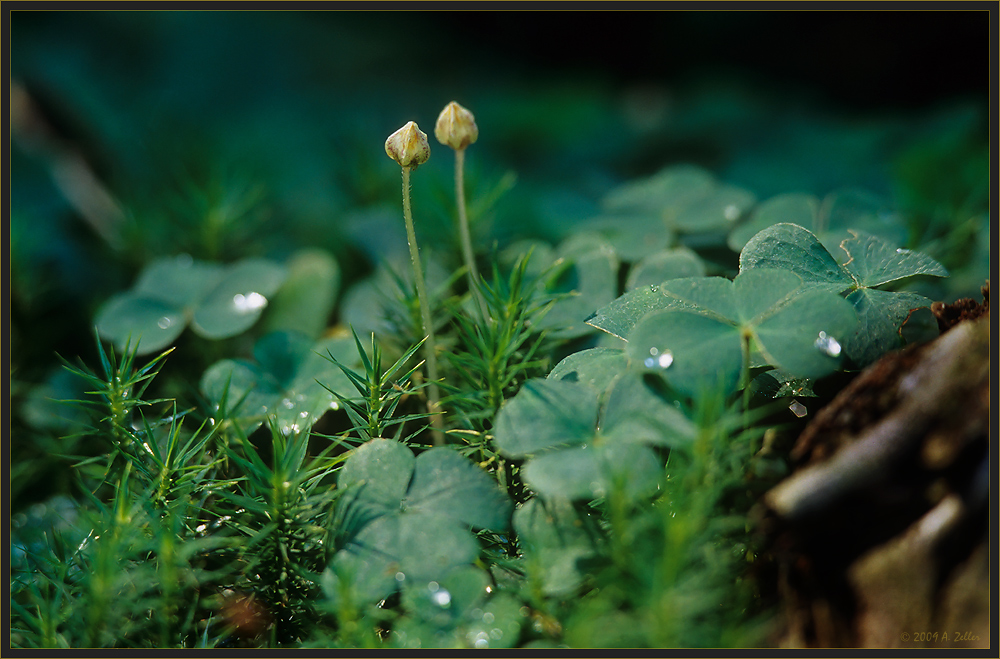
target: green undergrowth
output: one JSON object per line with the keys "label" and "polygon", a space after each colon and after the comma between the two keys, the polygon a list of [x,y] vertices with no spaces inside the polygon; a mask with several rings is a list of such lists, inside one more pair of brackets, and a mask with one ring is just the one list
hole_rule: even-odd
{"label": "green undergrowth", "polygon": [[[456,242],[422,247],[426,288],[410,272],[395,206],[368,205],[351,216],[361,249],[382,249],[359,269],[322,246],[303,244],[265,254],[229,252],[231,220],[218,215],[216,231],[192,232],[198,248],[141,262],[132,285],[92,309],[96,370],[81,360],[63,360],[61,371],[36,388],[13,386],[14,429],[38,440],[11,473],[16,487],[59,473],[63,489],[14,513],[11,549],[11,644],[18,648],[616,648],[748,647],[767,644],[778,614],[769,585],[760,581],[769,560],[753,522],[757,498],[787,473],[786,452],[803,424],[856,373],[890,351],[937,336],[929,305],[981,277],[990,262],[977,241],[988,234],[988,216],[976,196],[947,188],[936,201],[918,195],[919,161],[940,156],[933,150],[908,154],[899,180],[910,211],[861,188],[837,189],[822,197],[794,190],[764,197],[695,164],[673,163],[608,189],[582,219],[556,218],[541,231],[512,233],[491,221],[510,202],[513,177],[473,171],[469,181],[474,270]],[[466,213],[424,165],[413,176],[414,214],[447,222]],[[239,218],[254,211],[252,196],[228,201]],[[436,358],[438,380],[430,379],[427,354]],[[960,211],[961,224],[939,219]]]}

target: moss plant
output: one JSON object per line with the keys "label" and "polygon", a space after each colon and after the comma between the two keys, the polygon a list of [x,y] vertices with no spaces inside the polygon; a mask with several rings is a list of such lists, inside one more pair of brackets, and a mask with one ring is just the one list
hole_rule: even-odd
{"label": "moss plant", "polygon": [[482,309],[484,302],[477,286],[479,278],[471,241],[464,190],[464,161],[466,148],[477,140],[479,132],[472,113],[453,100],[440,113],[435,126],[435,135],[439,142],[455,150],[455,177],[456,199],[462,248],[469,281],[469,289],[473,292],[474,298]]}
{"label": "moss plant", "polygon": [[385,144],[386,153],[402,167],[402,193],[404,214],[408,243],[420,305],[423,328],[426,336],[425,351],[429,384],[428,389],[428,412],[432,415],[431,420],[435,445],[444,444],[444,436],[441,430],[442,425],[439,413],[439,395],[437,383],[438,377],[434,332],[427,291],[423,275],[412,217],[409,193],[411,172],[429,159],[430,151],[426,134],[419,129],[416,123],[411,121],[388,137]]}

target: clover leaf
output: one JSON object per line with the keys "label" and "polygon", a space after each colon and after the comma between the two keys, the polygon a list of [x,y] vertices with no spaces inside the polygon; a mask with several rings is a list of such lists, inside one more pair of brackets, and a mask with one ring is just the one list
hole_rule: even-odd
{"label": "clover leaf", "polygon": [[876,360],[884,353],[901,346],[900,328],[912,311],[930,305],[931,300],[913,293],[876,290],[877,286],[916,275],[947,276],[945,268],[932,258],[921,253],[894,247],[880,238],[857,230],[849,230],[831,254],[812,232],[800,226],[785,223],[772,226],[758,233],[746,244],[740,257],[741,273],[757,268],[784,268],[800,276],[806,288],[829,291],[844,295],[856,310],[859,323],[856,331],[844,338],[844,350],[857,366],[862,367]]}
{"label": "clover leaf", "polygon": [[247,434],[257,428],[267,415],[275,415],[279,428],[289,432],[308,427],[328,410],[339,408],[339,401],[323,385],[345,393],[352,390],[350,382],[339,368],[324,357],[328,352],[344,364],[356,365],[358,357],[353,340],[346,337],[324,339],[317,342],[299,332],[283,331],[270,333],[259,339],[254,348],[254,360],[226,359],[215,363],[203,373],[200,388],[209,400],[220,409],[221,414],[239,425]]}
{"label": "clover leaf", "polygon": [[570,354],[558,363],[548,374],[547,379],[580,382],[589,386],[601,394],[609,385],[627,366],[627,357],[622,349],[602,347],[586,349]]}
{"label": "clover leaf", "polygon": [[784,369],[800,377],[815,378],[833,371],[839,364],[839,339],[853,331],[856,320],[853,308],[840,297],[825,291],[804,289],[800,278],[789,270],[762,269],[743,271],[732,281],[719,277],[679,279],[662,283],[658,290],[667,300],[666,308],[645,315],[628,335],[628,355],[633,362],[661,371],[672,386],[687,395],[695,395],[704,388],[720,385],[728,392],[738,389],[745,360],[751,348],[759,351],[766,362]]}
{"label": "clover leaf", "polygon": [[109,299],[98,312],[96,322],[99,335],[122,346],[131,338],[132,344],[140,343],[136,354],[146,354],[162,349],[174,341],[189,323],[196,334],[212,340],[234,336],[250,328],[258,319],[272,296],[284,281],[286,274],[284,266],[264,259],[247,259],[228,266],[192,260],[187,254],[155,261],[145,268],[132,289]]}
{"label": "clover leaf", "polygon": [[690,236],[728,232],[732,225],[752,207],[756,200],[752,193],[739,187],[719,183],[711,173],[699,167],[688,165],[676,165],[668,167],[645,179],[628,183],[613,190],[602,199],[604,214],[589,221],[587,228],[598,230],[610,240],[625,261],[634,262],[673,243],[675,234]]}
{"label": "clover leaf", "polygon": [[706,274],[704,263],[695,252],[685,247],[681,247],[650,254],[634,265],[629,272],[625,287],[627,291],[644,286],[653,286],[669,279],[703,276]]}
{"label": "clover leaf", "polygon": [[549,282],[549,292],[559,296],[540,322],[540,326],[549,329],[551,335],[560,338],[574,338],[593,331],[584,322],[594,309],[613,300],[617,291],[618,258],[614,250],[606,241],[596,234],[578,234],[562,242],[555,251],[555,257],[567,266],[561,271],[555,282]]}
{"label": "clover leaf", "polygon": [[[601,393],[590,385],[566,379],[536,379],[526,382],[518,393],[500,409],[494,430],[496,448],[502,455],[517,459],[529,458],[520,472],[525,483],[541,496],[577,499],[590,499],[618,492],[630,499],[642,497],[656,489],[661,469],[660,462],[649,447],[653,445],[666,445],[678,440],[666,427],[657,432],[619,432],[611,425],[599,423]],[[667,405],[667,401],[658,401],[658,405]]]}
{"label": "clover leaf", "polygon": [[479,545],[469,528],[503,531],[510,527],[511,502],[491,478],[473,463],[450,448],[433,448],[415,457],[410,449],[395,440],[376,438],[358,447],[340,470],[338,486],[345,491],[338,512],[339,518],[352,521],[343,527],[349,529],[330,565],[330,580],[341,583],[357,599],[373,602],[386,597],[407,581],[414,583],[440,582],[455,570],[472,563],[478,555]]}
{"label": "clover leaf", "polygon": [[514,512],[513,525],[524,553],[524,559],[535,573],[542,575],[542,590],[548,596],[564,596],[573,592],[583,581],[583,572],[578,564],[598,554],[594,521],[589,519],[587,514],[574,507],[571,501],[565,498],[542,498],[536,497],[526,502]]}
{"label": "clover leaf", "polygon": [[491,583],[488,574],[480,568],[464,567],[453,571],[440,582],[432,581],[425,584],[404,583],[401,602],[406,614],[394,621],[391,637],[394,646],[410,649],[437,647],[486,648],[510,648],[516,645],[522,629],[527,623],[523,604],[512,595],[502,591],[489,596]]}
{"label": "clover leaf", "polygon": [[907,229],[898,214],[889,211],[885,202],[875,194],[860,189],[844,189],[832,192],[821,201],[815,196],[804,193],[788,193],[775,196],[759,204],[754,210],[746,222],[734,228],[728,236],[727,243],[733,251],[740,251],[753,236],[770,226],[781,223],[796,224],[824,237],[831,232],[840,232],[850,229],[860,230],[881,237],[891,243],[901,243],[906,239]]}

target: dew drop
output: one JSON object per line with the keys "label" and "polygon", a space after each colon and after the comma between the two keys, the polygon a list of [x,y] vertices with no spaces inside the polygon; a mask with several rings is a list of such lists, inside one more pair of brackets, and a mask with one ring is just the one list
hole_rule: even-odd
{"label": "dew drop", "polygon": [[485,612],[482,617],[482,621],[486,624],[491,624],[495,618],[494,614],[490,612]]}
{"label": "dew drop", "polygon": [[240,294],[233,295],[233,304],[236,310],[241,313],[248,313],[262,309],[267,305],[267,299],[262,295],[256,292],[251,292],[246,295]]}
{"label": "dew drop", "polygon": [[404,581],[406,577],[404,573],[400,571],[397,571],[395,575],[395,580],[400,583]]}
{"label": "dew drop", "polygon": [[674,360],[672,352],[669,350],[665,350],[661,351],[653,346],[649,351],[651,356],[645,359],[643,363],[647,368],[652,369],[656,368],[665,369],[671,366]]}
{"label": "dew drop", "polygon": [[282,400],[282,405],[287,409],[291,409],[294,407],[294,403],[290,399],[286,398]]}
{"label": "dew drop", "polygon": [[309,416],[309,412],[307,411],[301,411],[298,416],[303,419],[307,418]]}
{"label": "dew drop", "polygon": [[432,593],[432,600],[439,606],[443,608],[448,607],[451,601],[451,595],[447,590],[442,588]]}
{"label": "dew drop", "polygon": [[656,292],[660,289],[659,288],[657,285],[652,285],[652,283],[649,287],[650,291],[651,292],[655,293]]}
{"label": "dew drop", "polygon": [[336,411],[340,409],[340,407],[339,402],[335,401],[332,401],[329,406],[330,409]]}
{"label": "dew drop", "polygon": [[166,329],[173,325],[173,320],[166,316],[159,318],[157,323],[158,327],[165,330]]}
{"label": "dew drop", "polygon": [[818,337],[814,343],[814,347],[831,357],[835,357],[839,356],[842,350],[841,344],[835,339],[827,335],[825,331],[820,331]]}
{"label": "dew drop", "polygon": [[801,418],[807,415],[808,412],[806,407],[798,401],[794,401],[789,405],[789,409],[796,417]]}
{"label": "dew drop", "polygon": [[731,222],[739,218],[740,212],[739,208],[735,204],[731,204],[726,206],[723,212],[725,219]]}

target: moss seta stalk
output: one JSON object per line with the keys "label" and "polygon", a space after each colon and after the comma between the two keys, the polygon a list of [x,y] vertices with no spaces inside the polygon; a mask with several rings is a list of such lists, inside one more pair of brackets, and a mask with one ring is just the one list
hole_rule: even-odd
{"label": "moss seta stalk", "polygon": [[414,272],[414,276],[420,307],[423,328],[426,338],[424,349],[428,378],[428,412],[430,413],[435,445],[439,446],[444,444],[439,406],[440,397],[437,383],[438,377],[435,341],[431,313],[413,224],[409,191],[411,166],[402,166],[402,190],[404,217],[411,260]]}

